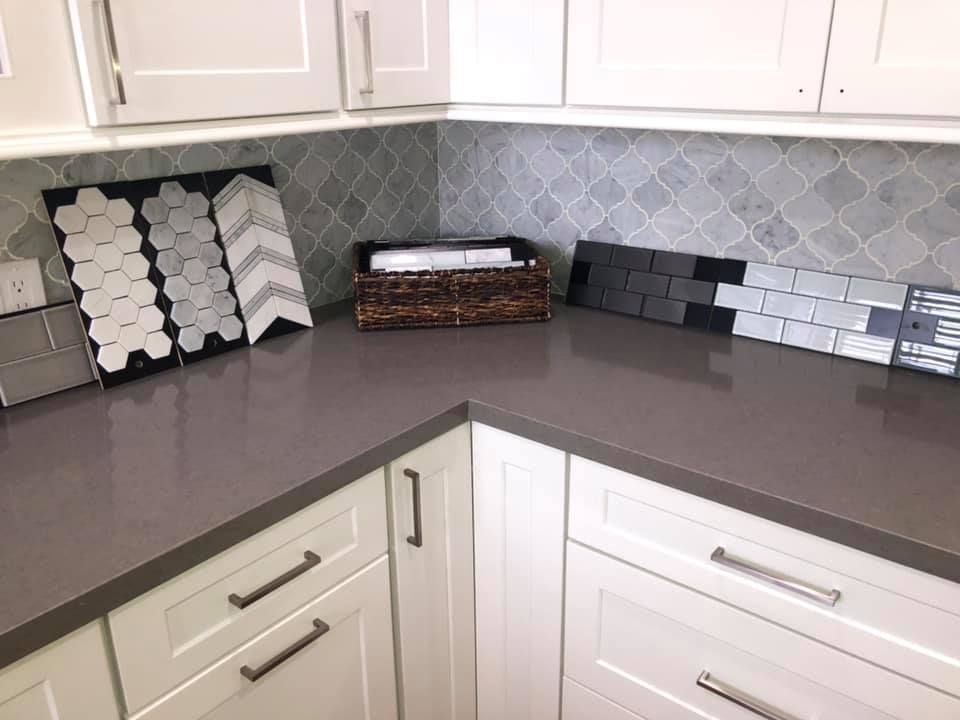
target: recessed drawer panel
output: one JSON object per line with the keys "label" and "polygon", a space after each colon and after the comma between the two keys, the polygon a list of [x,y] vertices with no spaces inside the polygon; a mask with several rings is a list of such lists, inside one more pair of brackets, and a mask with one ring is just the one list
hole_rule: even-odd
{"label": "recessed drawer panel", "polygon": [[568,541],[565,636],[565,673],[572,679],[642,717],[675,720],[696,716],[725,720],[744,720],[758,716],[786,720],[953,720],[960,716],[960,701],[684,587]]}
{"label": "recessed drawer panel", "polygon": [[[569,678],[563,678],[563,695],[562,720],[645,720],[630,712],[577,683]],[[692,713],[676,717],[686,720],[702,720]]]}
{"label": "recessed drawer panel", "polygon": [[570,515],[569,534],[574,539],[853,654],[960,696],[960,587],[952,583],[659,485],[650,481],[575,457],[571,461]]}
{"label": "recessed drawer panel", "polygon": [[111,613],[109,617],[125,697],[130,710],[137,710],[243,644],[275,622],[387,551],[385,479],[380,469],[276,525],[209,560]]}
{"label": "recessed drawer panel", "polygon": [[396,720],[397,710],[388,561],[387,556],[345,581],[170,694],[135,716],[139,720],[312,720],[323,718],[350,720]]}

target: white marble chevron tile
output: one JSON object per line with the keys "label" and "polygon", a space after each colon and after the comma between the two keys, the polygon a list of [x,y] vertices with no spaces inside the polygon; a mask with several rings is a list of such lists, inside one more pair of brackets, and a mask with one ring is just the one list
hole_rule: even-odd
{"label": "white marble chevron tile", "polygon": [[279,195],[276,189],[244,173],[238,173],[214,198],[214,211],[226,252],[250,342],[254,343],[274,327],[278,320],[312,328],[308,305]]}

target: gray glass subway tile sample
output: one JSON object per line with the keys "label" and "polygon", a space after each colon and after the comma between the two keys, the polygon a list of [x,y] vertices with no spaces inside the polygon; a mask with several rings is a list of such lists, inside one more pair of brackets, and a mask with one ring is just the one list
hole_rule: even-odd
{"label": "gray glass subway tile sample", "polygon": [[653,256],[653,251],[648,249],[619,245],[613,246],[611,265],[619,267],[626,268],[631,270],[648,271],[651,267]]}
{"label": "gray glass subway tile sample", "polygon": [[617,268],[604,265],[592,264],[588,280],[588,284],[601,287],[621,290],[625,288],[627,280],[628,271],[623,268]]}
{"label": "gray glass subway tile sample", "polygon": [[[903,284],[735,261],[737,265],[724,267],[725,260],[654,251],[650,269],[677,270],[682,276],[630,270],[625,290],[604,288],[598,283],[622,277],[610,266],[575,262],[575,277],[593,280],[593,284],[571,283],[567,303],[595,307],[688,327],[750,338],[884,365],[895,364],[941,374],[960,375],[955,357],[960,356],[960,292],[930,288],[911,288]],[[606,252],[592,242],[589,252],[593,257],[607,258]],[[613,250],[611,261],[628,257]],[[725,278],[731,282],[711,282],[702,278]]]}

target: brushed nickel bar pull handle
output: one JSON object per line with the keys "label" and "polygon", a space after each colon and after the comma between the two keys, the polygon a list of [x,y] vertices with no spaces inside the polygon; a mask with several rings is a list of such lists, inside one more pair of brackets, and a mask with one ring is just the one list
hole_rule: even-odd
{"label": "brushed nickel bar pull handle", "polygon": [[127,100],[124,82],[120,63],[110,0],[97,0],[100,7],[102,23],[105,36],[112,79],[115,90],[115,97],[111,98],[110,103],[114,105],[127,105]]}
{"label": "brushed nickel bar pull handle", "polygon": [[422,547],[423,543],[422,522],[421,491],[421,478],[419,473],[410,469],[404,469],[403,474],[412,480],[412,495],[414,530],[414,534],[407,537],[407,542],[412,545],[418,548]]}
{"label": "brushed nickel bar pull handle", "polygon": [[327,633],[330,629],[329,625],[319,619],[312,620],[315,629],[293,644],[265,662],[260,666],[255,668],[245,665],[240,668],[241,675],[251,682],[255,682],[273,670],[281,664]]}
{"label": "brushed nickel bar pull handle", "polygon": [[364,61],[366,83],[357,91],[362,95],[374,93],[373,59],[372,52],[372,34],[370,16],[370,10],[354,11],[354,18],[359,22],[363,39]]}
{"label": "brushed nickel bar pull handle", "polygon": [[757,715],[765,720],[799,720],[793,716],[785,713],[767,704],[760,700],[740,691],[729,685],[712,677],[709,672],[703,670],[696,682],[697,686],[714,694]]}
{"label": "brushed nickel bar pull handle", "polygon": [[737,559],[726,554],[725,550],[722,546],[716,548],[711,555],[711,561],[736,572],[752,577],[817,603],[831,607],[835,607],[841,596],[841,592],[835,589],[827,590],[786,575]]}
{"label": "brushed nickel bar pull handle", "polygon": [[232,592],[228,597],[229,602],[240,609],[244,609],[313,568],[321,562],[320,556],[308,550],[304,552],[304,561],[295,567],[246,595],[242,596]]}

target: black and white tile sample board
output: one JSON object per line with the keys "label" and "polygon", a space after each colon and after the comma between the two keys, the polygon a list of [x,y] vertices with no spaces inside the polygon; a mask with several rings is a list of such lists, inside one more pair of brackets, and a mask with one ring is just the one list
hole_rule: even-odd
{"label": "black and white tile sample board", "polygon": [[[268,166],[45,191],[43,196],[104,389],[163,370],[190,363],[257,340],[312,325],[284,215]],[[238,251],[230,258],[222,238],[225,230]],[[219,193],[222,212],[216,213],[212,198]],[[244,301],[238,302],[238,286],[242,280]],[[226,219],[231,225],[217,227]]]}

